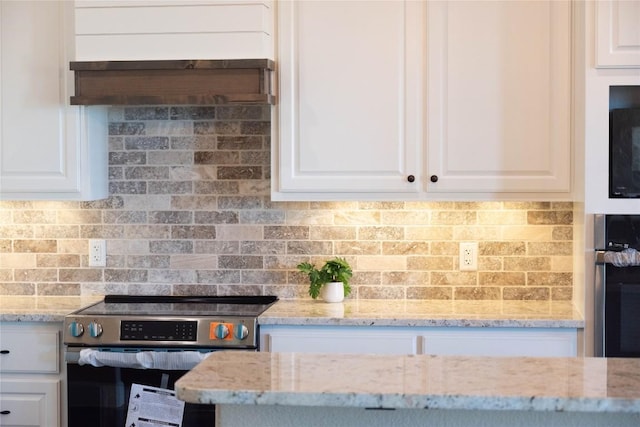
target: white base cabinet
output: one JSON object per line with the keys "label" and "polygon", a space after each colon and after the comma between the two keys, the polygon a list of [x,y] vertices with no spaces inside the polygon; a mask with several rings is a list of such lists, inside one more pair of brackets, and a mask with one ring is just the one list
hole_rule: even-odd
{"label": "white base cabinet", "polygon": [[60,381],[52,379],[30,380],[13,380],[3,378],[0,382],[0,425],[5,426],[35,427],[54,426],[59,426],[58,402]]}
{"label": "white base cabinet", "polygon": [[573,328],[502,328],[490,327],[486,328],[462,327],[381,327],[335,326],[281,326],[261,325],[261,351],[280,352],[349,353],[360,354],[421,354],[475,356],[520,356],[543,357],[574,357],[578,355],[578,330]]}
{"label": "white base cabinet", "polygon": [[73,76],[69,68],[69,61],[72,57],[71,42],[72,2],[62,1],[0,1],[0,200],[93,200],[108,197],[107,117],[104,109],[97,107],[86,108],[69,105],[69,97],[73,90]]}
{"label": "white base cabinet", "polygon": [[61,325],[29,322],[2,322],[0,328],[0,425],[22,427],[61,427],[61,394]]}

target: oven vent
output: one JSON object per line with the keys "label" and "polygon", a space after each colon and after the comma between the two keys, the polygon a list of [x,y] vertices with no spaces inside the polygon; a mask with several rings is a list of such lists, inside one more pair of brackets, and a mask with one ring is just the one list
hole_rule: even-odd
{"label": "oven vent", "polygon": [[267,59],[239,59],[237,60],[170,60],[148,61],[101,61],[71,62],[70,67],[75,77],[75,94],[70,100],[72,105],[165,105],[169,104],[192,105],[235,104],[275,104],[275,98],[271,93],[271,72],[274,68],[274,61]]}

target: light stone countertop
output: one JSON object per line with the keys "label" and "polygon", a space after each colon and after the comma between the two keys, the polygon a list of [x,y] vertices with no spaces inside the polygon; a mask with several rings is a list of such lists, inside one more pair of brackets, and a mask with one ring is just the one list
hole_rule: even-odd
{"label": "light stone countertop", "polygon": [[532,327],[555,328],[584,328],[584,318],[570,301],[511,301],[471,300],[448,301],[436,300],[346,300],[341,303],[326,303],[319,300],[280,300],[273,305],[258,318],[259,325],[331,325],[354,326],[422,326],[477,327]]}
{"label": "light stone countertop", "polygon": [[640,359],[572,358],[505,358],[415,355],[364,355],[248,352],[215,352],[175,383],[178,399],[193,403],[255,405],[322,406],[360,408],[414,408],[622,413],[640,413]]}
{"label": "light stone countertop", "polygon": [[103,299],[103,295],[91,295],[87,296],[0,296],[0,321],[38,322],[63,322],[66,315]]}
{"label": "light stone countertop", "polygon": [[[508,327],[559,327],[580,328],[584,327],[584,320],[570,302],[526,301],[458,301],[422,300],[346,300],[342,303],[332,304],[311,300],[279,300],[259,317],[259,324],[264,325],[321,325],[382,326],[454,326],[489,327],[493,326]],[[88,296],[0,296],[0,321],[25,321],[62,322],[65,315],[103,299],[103,295],[90,295]]]}

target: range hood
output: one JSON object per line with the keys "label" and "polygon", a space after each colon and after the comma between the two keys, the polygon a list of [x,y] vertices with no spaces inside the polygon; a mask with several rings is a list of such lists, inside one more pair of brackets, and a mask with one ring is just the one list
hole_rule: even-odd
{"label": "range hood", "polygon": [[71,97],[71,105],[154,105],[173,104],[196,105],[229,104],[275,104],[275,98],[271,93],[271,72],[274,68],[273,60],[266,59],[241,59],[234,60],[101,61],[71,62],[70,67],[75,77],[75,96]]}

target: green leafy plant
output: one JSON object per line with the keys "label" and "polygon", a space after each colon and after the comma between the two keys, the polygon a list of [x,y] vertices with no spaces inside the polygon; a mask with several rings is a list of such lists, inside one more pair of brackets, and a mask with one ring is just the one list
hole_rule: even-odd
{"label": "green leafy plant", "polygon": [[297,265],[298,270],[307,274],[310,281],[309,294],[314,300],[318,297],[321,289],[324,284],[332,282],[342,282],[344,286],[344,292],[345,296],[349,295],[351,291],[349,280],[352,276],[352,270],[346,259],[337,257],[333,259],[326,261],[324,265],[319,269],[310,263],[304,262]]}

